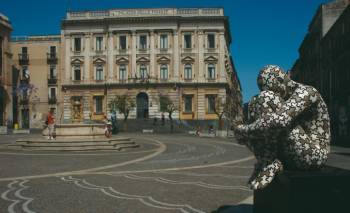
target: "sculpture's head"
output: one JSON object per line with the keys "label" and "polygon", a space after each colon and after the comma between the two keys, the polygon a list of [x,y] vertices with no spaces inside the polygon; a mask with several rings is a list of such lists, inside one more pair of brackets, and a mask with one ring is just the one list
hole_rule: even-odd
{"label": "sculpture's head", "polygon": [[273,65],[267,65],[260,70],[257,81],[259,89],[262,91],[271,91],[280,95],[280,97],[284,98],[288,93],[288,89],[287,84],[291,81],[289,77],[279,66]]}

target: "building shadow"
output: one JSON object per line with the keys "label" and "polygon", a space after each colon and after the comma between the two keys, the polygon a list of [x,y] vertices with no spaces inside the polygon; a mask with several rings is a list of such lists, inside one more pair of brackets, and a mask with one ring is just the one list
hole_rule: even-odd
{"label": "building shadow", "polygon": [[253,213],[253,205],[251,204],[239,204],[237,205],[225,205],[220,207],[216,210],[215,210],[210,213]]}

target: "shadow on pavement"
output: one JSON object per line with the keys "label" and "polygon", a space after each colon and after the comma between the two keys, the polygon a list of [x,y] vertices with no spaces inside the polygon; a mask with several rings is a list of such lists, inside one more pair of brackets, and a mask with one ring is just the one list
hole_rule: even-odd
{"label": "shadow on pavement", "polygon": [[220,207],[216,210],[215,210],[210,213],[253,213],[253,205],[251,204],[239,204],[237,205],[225,205]]}

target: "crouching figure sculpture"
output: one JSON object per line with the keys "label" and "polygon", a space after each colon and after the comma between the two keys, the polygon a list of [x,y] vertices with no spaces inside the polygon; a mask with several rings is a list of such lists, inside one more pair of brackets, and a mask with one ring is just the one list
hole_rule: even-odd
{"label": "crouching figure sculpture", "polygon": [[295,82],[278,66],[268,65],[261,70],[258,76],[258,86],[262,93],[252,98],[248,106],[248,122],[237,126],[235,132],[239,142],[245,144],[254,154],[257,160],[253,174],[249,181],[253,190],[261,189],[271,183],[276,174],[280,172],[285,168],[300,170],[306,170],[317,169],[321,167],[325,164],[329,152],[330,138],[330,122],[327,107],[320,94],[315,88]]}

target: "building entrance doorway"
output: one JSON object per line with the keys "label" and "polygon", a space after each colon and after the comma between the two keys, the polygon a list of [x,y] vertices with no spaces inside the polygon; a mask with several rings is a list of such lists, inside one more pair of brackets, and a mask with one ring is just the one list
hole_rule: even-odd
{"label": "building entrance doorway", "polygon": [[148,96],[147,94],[142,92],[143,93],[139,93],[136,98],[137,114],[137,118],[148,118],[149,111],[148,102],[149,104]]}

